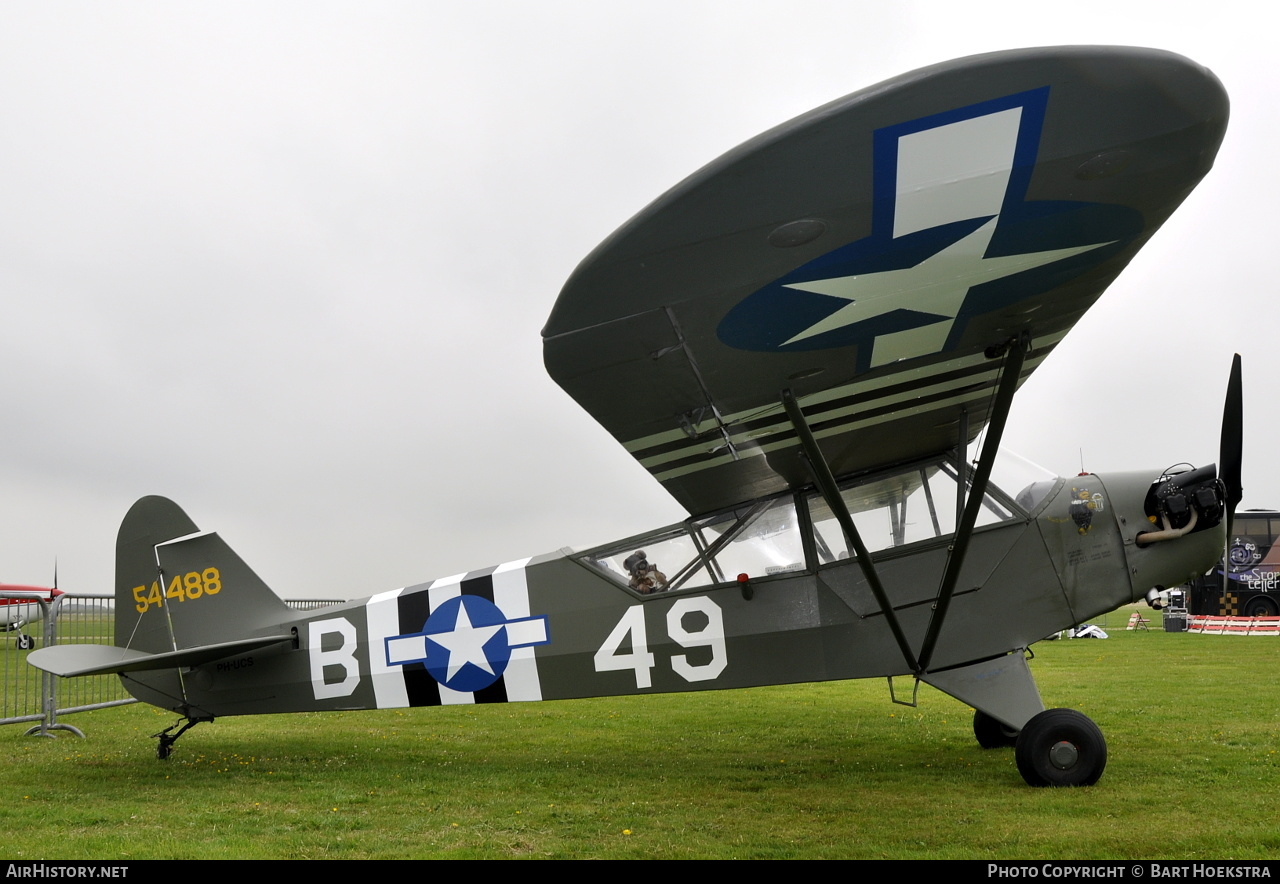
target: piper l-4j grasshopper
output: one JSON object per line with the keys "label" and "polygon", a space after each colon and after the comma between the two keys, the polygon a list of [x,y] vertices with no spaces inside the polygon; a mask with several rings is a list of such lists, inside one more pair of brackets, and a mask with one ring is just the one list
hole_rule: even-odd
{"label": "piper l-4j grasshopper", "polygon": [[[1019,770],[1031,785],[1091,785],[1103,772],[1107,748],[1097,725],[1072,709],[1044,709],[1026,660],[1030,643],[1208,569],[1220,553],[1239,491],[1239,376],[1232,373],[1220,480],[1213,467],[1062,479],[996,464],[996,454],[1014,393],[1209,170],[1226,127],[1229,103],[1216,77],[1185,58],[1149,49],[1069,47],[994,53],[925,68],[833,102],[760,135],[687,178],[619,229],[582,262],[563,289],[543,332],[548,372],[691,512],[686,522],[580,553],[562,551],[381,593],[366,600],[306,613],[289,610],[216,533],[203,532],[170,500],[144,497],[127,514],[118,537],[115,646],[61,646],[32,653],[31,663],[63,676],[119,673],[132,695],[183,716],[160,737],[159,756],[192,724],[225,715],[545,700],[887,676],[921,680],[975,707],[974,733],[984,746],[1014,744]],[[974,464],[968,448],[984,427],[987,437]]]}

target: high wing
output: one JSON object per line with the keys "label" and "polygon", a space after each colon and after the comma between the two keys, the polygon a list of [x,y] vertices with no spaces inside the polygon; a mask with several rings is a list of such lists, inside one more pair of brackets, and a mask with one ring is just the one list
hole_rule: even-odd
{"label": "high wing", "polygon": [[1033,371],[1210,169],[1227,124],[1228,98],[1213,73],[1174,53],[1119,47],[1060,47],[994,53],[944,63],[896,78],[818,108],[741,145],[681,182],[616,231],[581,263],[564,287],[543,332],[545,363],[551,375],[692,513],[701,514],[813,482],[780,399],[783,389],[794,393],[835,476],[852,475],[948,450],[975,437],[987,420],[1001,362],[987,353],[1014,338],[1031,339],[1021,378]]}

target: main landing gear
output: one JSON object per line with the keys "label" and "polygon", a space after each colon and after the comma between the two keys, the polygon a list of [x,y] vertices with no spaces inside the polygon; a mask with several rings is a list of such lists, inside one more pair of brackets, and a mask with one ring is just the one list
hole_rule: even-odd
{"label": "main landing gear", "polygon": [[1059,708],[1046,710],[1033,717],[1019,734],[1015,748],[1015,759],[1020,773],[1028,784],[1034,786],[1086,786],[1095,784],[1105,769],[1107,758],[1106,743],[1101,731],[1091,719],[1075,710]]}
{"label": "main landing gear", "polygon": [[1019,732],[980,710],[975,710],[973,725],[974,734],[980,746],[985,749],[1003,748],[1015,746]]}
{"label": "main landing gear", "polygon": [[1020,732],[1014,732],[1004,724],[980,711],[974,712],[974,735],[983,748],[1014,747],[1017,767],[1024,780],[1031,786],[1087,786],[1095,784],[1104,772],[1107,760],[1106,742],[1098,726],[1089,718],[1076,710],[1060,708],[1042,711],[1031,718]]}

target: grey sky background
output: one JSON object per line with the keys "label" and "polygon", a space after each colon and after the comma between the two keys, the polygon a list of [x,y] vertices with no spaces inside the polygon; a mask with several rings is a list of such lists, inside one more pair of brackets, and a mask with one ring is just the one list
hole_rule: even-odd
{"label": "grey sky background", "polygon": [[174,497],[203,529],[216,529],[282,595],[350,598],[571,545],[588,547],[683,518],[663,489],[544,374],[539,331],[566,276],[599,241],[678,180],[754,134],[837,97],[914,68],[969,54],[1025,46],[1095,43],[1149,46],[1180,52],[1216,71],[1232,98],[1232,121],[1215,170],[1028,383],[1016,402],[1005,445],[1059,473],[1098,472],[1216,461],[1221,403],[1232,351],[1245,356],[1245,506],[1280,506],[1280,484],[1266,459],[1280,428],[1269,394],[1274,368],[1277,174],[1274,12],[1244,3],[751,2],[309,3],[0,3],[0,289],[4,372],[0,372],[0,576],[7,582],[48,583],[57,559],[61,587],[76,592],[111,592],[118,521],[139,495]]}

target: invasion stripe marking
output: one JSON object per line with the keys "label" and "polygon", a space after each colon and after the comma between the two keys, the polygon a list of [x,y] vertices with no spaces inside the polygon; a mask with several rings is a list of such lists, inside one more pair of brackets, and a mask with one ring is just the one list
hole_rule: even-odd
{"label": "invasion stripe marking", "polygon": [[[899,390],[893,394],[873,397],[853,396],[843,400],[840,407],[822,411],[807,412],[810,424],[813,428],[852,415],[881,414],[887,409],[895,410],[902,404],[936,398],[937,394],[981,386],[989,389],[999,376],[999,366],[993,366],[986,370],[951,376],[951,380],[927,386],[915,386]],[[730,439],[737,445],[761,444],[759,440],[763,437],[781,433],[792,434],[793,430],[789,422],[777,421],[767,424],[756,424],[734,428]],[[641,464],[650,469],[675,460],[704,456],[711,453],[700,447],[692,453],[687,446],[640,460]],[[1021,374],[1024,381],[1036,364],[1032,365]]]}
{"label": "invasion stripe marking", "polygon": [[[393,635],[416,633],[422,629],[430,613],[430,598],[428,590],[432,584],[428,583],[407,588],[399,597],[399,628]],[[402,674],[409,705],[414,707],[442,705],[438,683],[427,671],[422,661],[401,666]]]}
{"label": "invasion stripe marking", "polygon": [[[817,438],[824,438],[892,420],[933,411],[950,404],[973,400],[987,394],[995,384],[997,375],[993,373],[983,381],[952,385],[928,395],[917,393],[882,404],[874,408],[852,407],[814,416],[811,426]],[[732,437],[739,458],[776,450],[780,447],[779,436],[789,444],[794,443],[795,433],[790,424],[778,423],[770,434],[774,441],[761,441],[759,431],[743,438]],[[651,471],[660,480],[696,471],[699,463],[713,466],[732,461],[732,454],[719,450],[685,453],[682,462],[673,464],[661,472]],[[1020,383],[1025,382],[1034,365],[1022,373]],[[914,405],[931,405],[931,408],[903,407],[907,403]],[[968,395],[976,391],[980,395]]]}
{"label": "invasion stripe marking", "polygon": [[[927,407],[893,411],[867,420],[857,420],[824,430],[814,430],[814,436],[819,439],[842,434],[854,429],[888,422],[897,417],[936,411],[953,404],[987,401],[991,396],[989,387],[971,395],[951,397]],[[734,462],[734,456],[726,453],[711,459],[701,461],[659,473],[654,473],[655,477],[662,481]],[[737,452],[738,458],[756,456],[799,445],[793,435],[790,439],[762,444],[748,448],[740,448]]]}
{"label": "invasion stripe marking", "polygon": [[[929,384],[922,384],[917,381],[906,381],[878,391],[861,389],[836,399],[829,399],[824,403],[805,398],[805,403],[809,416],[817,418],[843,410],[848,413],[848,406],[864,407],[880,400],[912,398],[927,389],[949,383],[953,388],[998,373],[1000,367],[991,365],[988,361],[932,376]],[[752,417],[732,426],[730,430],[734,438],[750,439],[776,430],[789,428],[790,424],[783,418],[781,406],[771,406],[755,413]],[[701,450],[705,442],[683,436],[680,440],[650,449],[653,453],[634,452],[637,459],[645,466],[655,465],[687,454],[692,447]],[[713,437],[716,448],[722,444],[722,435]],[[825,405],[826,410],[816,410],[817,405]],[[848,386],[840,389],[848,391]]]}
{"label": "invasion stripe marking", "polygon": [[[549,639],[546,617],[531,617],[525,568],[532,559],[526,558],[491,568],[454,575],[429,583],[382,593],[371,598],[366,604],[368,644],[370,651],[370,667],[378,708],[413,706],[460,705],[541,699],[541,685],[533,645],[546,643]],[[420,633],[429,617],[445,602],[463,595],[479,596],[496,605],[507,620],[505,637],[512,647],[506,671],[495,683],[474,693],[453,690],[436,682],[422,662],[427,656],[427,638]]]}
{"label": "invasion stripe marking", "polygon": [[[494,603],[494,589],[492,577],[492,569],[487,569],[483,572],[475,572],[477,576],[470,576],[461,583],[462,595],[477,596]],[[476,691],[472,694],[473,702],[478,704],[499,703],[507,702],[508,699],[503,677],[499,677],[493,684]]]}
{"label": "invasion stripe marking", "polygon": [[404,590],[402,588],[373,595],[366,603],[366,645],[369,649],[369,666],[375,697],[375,705],[379,708],[402,708],[411,705],[402,667],[388,664],[385,654],[381,653],[384,637],[401,634],[398,598]]}
{"label": "invasion stripe marking", "polygon": [[[527,558],[498,566],[492,574],[494,601],[509,620],[531,617],[526,572],[526,567],[532,558]],[[503,677],[508,699],[514,701],[536,701],[542,699],[539,673],[533,646],[513,647],[508,665]],[[526,645],[547,640],[545,620],[538,620],[507,624],[508,643],[512,645]]]}
{"label": "invasion stripe marking", "polygon": [[[462,584],[468,579],[470,571],[462,574],[456,575],[433,582],[428,593],[430,600],[430,610],[433,614],[437,608],[446,601],[463,595]],[[451,689],[437,682],[441,705],[473,705],[476,701],[475,695],[470,692],[462,692]]]}
{"label": "invasion stripe marking", "polygon": [[[807,408],[841,399],[851,395],[865,396],[874,391],[885,391],[884,395],[890,395],[892,390],[905,384],[918,383],[922,389],[956,373],[991,364],[991,359],[979,353],[893,372],[869,380],[856,380],[840,386],[803,396]],[[675,442],[683,445],[704,444],[690,438],[683,429],[677,428],[649,435],[624,443],[624,448],[640,460],[644,451]],[[719,424],[734,429],[733,425],[781,414],[783,410],[778,403],[719,417]],[[1027,363],[1038,363],[1070,332],[1068,328],[1034,338],[1032,345],[1034,356],[1028,358]],[[709,430],[718,424],[713,421],[707,421]]]}

